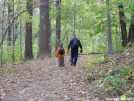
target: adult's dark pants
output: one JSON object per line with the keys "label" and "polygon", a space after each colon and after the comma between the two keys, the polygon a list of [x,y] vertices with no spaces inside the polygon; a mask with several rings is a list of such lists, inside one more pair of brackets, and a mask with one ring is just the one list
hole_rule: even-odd
{"label": "adult's dark pants", "polygon": [[78,49],[74,49],[74,51],[72,48],[71,53],[71,63],[72,65],[76,65],[78,57]]}

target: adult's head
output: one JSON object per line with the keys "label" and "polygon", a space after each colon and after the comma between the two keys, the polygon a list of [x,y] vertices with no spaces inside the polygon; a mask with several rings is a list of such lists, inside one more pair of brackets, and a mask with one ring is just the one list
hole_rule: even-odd
{"label": "adult's head", "polygon": [[60,47],[63,47],[63,43],[60,43]]}
{"label": "adult's head", "polygon": [[73,37],[76,38],[76,34],[73,34]]}

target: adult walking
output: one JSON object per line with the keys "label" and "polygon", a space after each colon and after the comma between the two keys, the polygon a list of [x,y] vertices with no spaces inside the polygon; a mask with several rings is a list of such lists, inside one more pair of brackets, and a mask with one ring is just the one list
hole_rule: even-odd
{"label": "adult walking", "polygon": [[73,38],[70,42],[68,46],[68,52],[71,46],[71,58],[70,62],[71,60],[71,65],[76,66],[77,61],[78,57],[78,48],[80,47],[81,48],[80,52],[82,53],[82,46],[80,40],[76,38],[76,35],[73,35]]}

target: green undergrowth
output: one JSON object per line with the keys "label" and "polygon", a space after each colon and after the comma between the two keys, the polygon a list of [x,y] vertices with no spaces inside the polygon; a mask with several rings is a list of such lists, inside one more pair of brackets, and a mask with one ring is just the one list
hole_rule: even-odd
{"label": "green undergrowth", "polygon": [[103,55],[101,55],[94,58],[95,57],[88,57],[89,61],[88,63],[84,65],[84,68],[87,72],[87,80],[94,85],[94,96],[98,98],[99,96],[101,99],[112,98],[119,98],[119,100],[124,100],[134,98],[134,66],[130,65],[123,66],[119,66],[111,65],[108,61],[106,62]]}

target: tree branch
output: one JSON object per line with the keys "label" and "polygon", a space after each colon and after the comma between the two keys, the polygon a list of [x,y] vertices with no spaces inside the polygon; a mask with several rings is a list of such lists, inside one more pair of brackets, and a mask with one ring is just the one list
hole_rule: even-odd
{"label": "tree branch", "polygon": [[2,45],[7,32],[9,27],[14,23],[15,19],[23,13],[30,10],[37,8],[46,4],[58,1],[60,0],[54,0],[56,1],[51,1],[44,3],[43,3],[38,6],[28,9],[25,10],[21,12],[14,17],[12,21],[7,27],[4,34],[0,43],[0,47],[1,49],[1,45]]}

